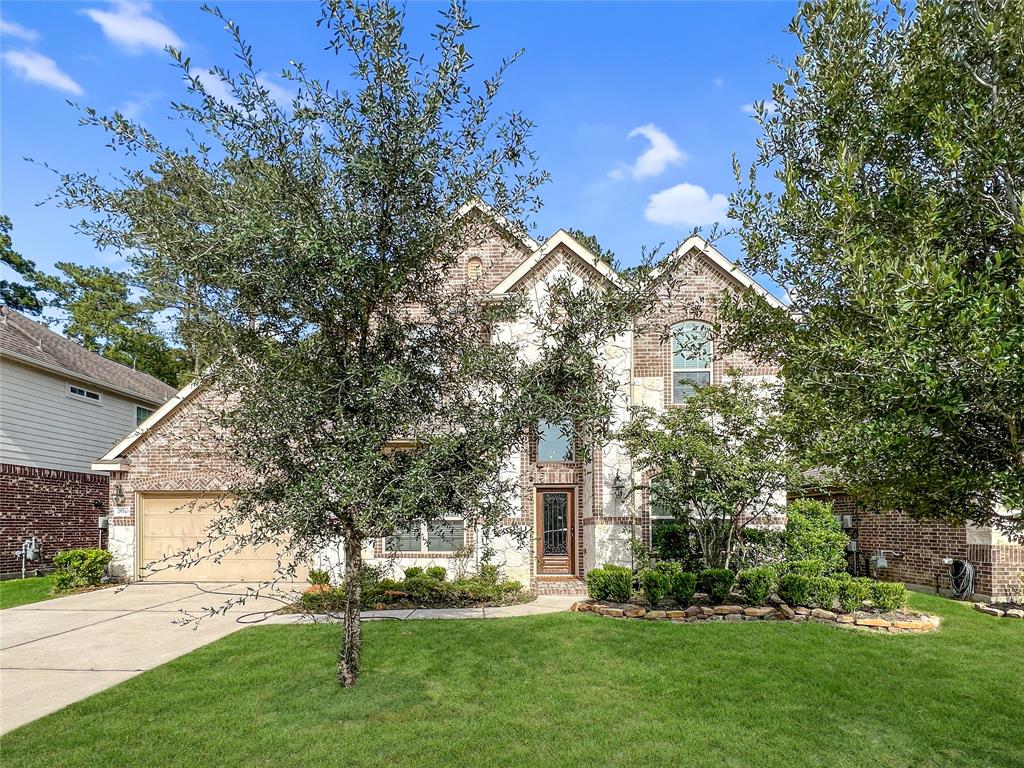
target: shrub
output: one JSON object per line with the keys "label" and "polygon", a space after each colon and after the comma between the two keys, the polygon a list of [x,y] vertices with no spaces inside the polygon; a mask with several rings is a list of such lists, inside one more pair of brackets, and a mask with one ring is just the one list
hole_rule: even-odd
{"label": "shrub", "polygon": [[594,600],[610,600],[614,602],[626,602],[632,597],[632,571],[628,568],[611,564],[606,564],[602,567],[593,569],[586,576],[588,595]]}
{"label": "shrub", "polygon": [[782,532],[752,528],[744,528],[741,532],[735,557],[736,566],[741,570],[769,566],[778,566],[784,562],[786,556],[785,539]]}
{"label": "shrub", "polygon": [[417,566],[409,567],[404,570],[404,575],[406,579],[415,578],[424,575],[424,568]]}
{"label": "shrub", "polygon": [[730,596],[735,577],[732,571],[724,568],[713,568],[703,570],[699,575],[697,584],[699,591],[707,593],[710,602],[717,604],[724,603]]}
{"label": "shrub", "polygon": [[427,568],[424,572],[425,576],[442,581],[445,581],[447,576],[447,572],[445,568],[441,566],[433,566]]}
{"label": "shrub", "polygon": [[343,611],[346,593],[343,586],[333,587],[326,584],[312,584],[302,595],[300,599],[304,609],[311,613],[329,613]]}
{"label": "shrub", "polygon": [[653,549],[660,560],[677,562],[686,567],[692,567],[698,561],[689,528],[685,525],[678,522],[666,525],[660,525],[653,531],[652,540]]}
{"label": "shrub", "polygon": [[846,564],[846,546],[850,539],[843,531],[833,512],[831,504],[811,499],[800,499],[787,507],[787,521],[785,531],[787,561],[796,561],[813,559],[820,560],[824,567],[824,574],[845,570]]}
{"label": "shrub", "polygon": [[745,570],[738,573],[736,580],[739,589],[749,603],[756,605],[763,605],[771,595],[776,586],[776,572],[771,566],[763,566]]}
{"label": "shrub", "polygon": [[859,609],[863,601],[869,598],[871,579],[855,579],[845,574],[846,578],[839,578],[838,600],[843,611],[849,613]]}
{"label": "shrub", "polygon": [[500,579],[500,570],[497,565],[489,564],[481,564],[479,571],[479,578],[484,581],[496,584]]}
{"label": "shrub", "polygon": [[99,585],[104,576],[105,570],[112,559],[112,553],[106,550],[94,549],[72,549],[61,552],[54,556],[53,561],[56,571],[54,575],[54,582],[55,590],[59,592],[83,587]]}
{"label": "shrub", "polygon": [[641,573],[640,580],[641,589],[647,601],[652,607],[655,606],[668,595],[671,587],[671,575],[663,570],[655,568],[651,568]]}
{"label": "shrub", "polygon": [[330,577],[330,573],[326,570],[322,570],[314,569],[309,572],[308,580],[311,585],[329,585],[331,580]]}
{"label": "shrub", "polygon": [[807,606],[831,610],[834,606],[840,587],[840,582],[832,577],[824,576],[818,576],[814,577],[810,577],[810,599]]}
{"label": "shrub", "polygon": [[901,610],[906,603],[907,593],[905,584],[897,582],[890,582],[872,581],[870,587],[870,598],[876,608],[884,612]]}
{"label": "shrub", "polygon": [[697,576],[693,572],[681,572],[671,576],[670,587],[670,595],[681,606],[687,606],[692,604],[693,598],[696,591],[697,581]]}
{"label": "shrub", "polygon": [[822,560],[814,558],[800,560],[788,561],[783,564],[783,570],[788,573],[794,573],[811,577],[822,576],[826,574],[826,568],[825,564]]}
{"label": "shrub", "polygon": [[788,573],[780,577],[778,591],[780,596],[784,602],[790,605],[796,605],[807,606],[811,599],[811,581],[814,577],[796,573]]}

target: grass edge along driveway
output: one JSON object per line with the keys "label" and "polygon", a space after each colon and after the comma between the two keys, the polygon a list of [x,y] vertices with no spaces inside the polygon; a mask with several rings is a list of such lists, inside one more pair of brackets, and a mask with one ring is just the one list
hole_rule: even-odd
{"label": "grass edge along driveway", "polygon": [[103,764],[122,766],[496,766],[816,766],[1024,766],[1020,731],[1024,702],[1024,623],[983,616],[964,605],[926,595],[911,595],[912,606],[944,615],[944,629],[928,635],[873,635],[812,624],[723,622],[696,624],[615,621],[583,614],[560,614],[500,620],[376,622],[367,625],[363,677],[357,689],[341,690],[332,679],[338,628],[320,625],[256,627],[237,633],[6,735],[0,742],[4,767]]}

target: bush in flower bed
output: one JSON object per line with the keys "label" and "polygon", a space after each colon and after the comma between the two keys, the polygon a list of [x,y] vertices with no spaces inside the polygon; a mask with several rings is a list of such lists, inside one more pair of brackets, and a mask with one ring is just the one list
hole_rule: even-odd
{"label": "bush in flower bed", "polygon": [[762,605],[766,603],[776,588],[777,578],[775,569],[770,566],[762,566],[741,571],[737,574],[736,581],[738,589],[748,603],[755,605]]}
{"label": "bush in flower bed", "polygon": [[838,597],[839,605],[844,612],[851,613],[861,608],[863,602],[870,599],[872,580],[864,577],[855,578],[847,574],[843,574],[837,579],[839,583]]}
{"label": "bush in flower bed", "polygon": [[593,569],[587,573],[586,580],[588,595],[595,600],[609,600],[615,602],[628,602],[632,596],[633,588],[633,574],[630,568],[606,563],[603,567]]}
{"label": "bush in flower bed", "polygon": [[725,568],[711,568],[701,571],[697,578],[697,590],[707,593],[709,602],[713,604],[722,604],[729,599],[736,575],[730,570]]}
{"label": "bush in flower bed", "polygon": [[883,612],[898,611],[906,605],[907,593],[906,587],[903,583],[893,582],[872,581],[870,585],[870,598],[875,608]]}
{"label": "bush in flower bed", "polygon": [[112,561],[112,553],[106,550],[93,548],[81,548],[62,551],[54,556],[54,591],[61,592],[100,585],[107,566]]}
{"label": "bush in flower bed", "polygon": [[[412,567],[405,570],[405,578],[400,580],[379,578],[379,575],[364,577],[360,605],[364,609],[452,607],[471,607],[512,604],[526,601],[528,597],[521,582],[502,579],[493,571],[448,581],[445,569],[441,567],[422,568]],[[313,613],[333,613],[343,609],[346,594],[345,587],[314,582],[301,596],[299,605],[303,610]]]}

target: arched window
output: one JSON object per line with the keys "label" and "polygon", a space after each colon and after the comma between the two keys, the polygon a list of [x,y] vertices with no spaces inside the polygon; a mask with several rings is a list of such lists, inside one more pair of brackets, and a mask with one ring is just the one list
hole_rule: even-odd
{"label": "arched window", "polygon": [[696,387],[710,385],[712,378],[712,351],[711,326],[707,323],[696,321],[686,321],[672,326],[672,355],[671,360],[672,382],[672,403],[677,404],[682,403],[692,395]]}
{"label": "arched window", "polygon": [[479,280],[482,274],[482,260],[478,257],[470,257],[467,262],[466,269],[466,274],[467,282],[474,282]]}

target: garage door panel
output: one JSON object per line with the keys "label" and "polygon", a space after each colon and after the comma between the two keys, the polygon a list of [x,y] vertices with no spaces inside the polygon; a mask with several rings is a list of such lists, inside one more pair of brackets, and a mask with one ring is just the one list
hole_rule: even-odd
{"label": "garage door panel", "polygon": [[[170,563],[177,562],[176,555],[185,549],[201,544],[195,554],[204,555],[221,551],[232,542],[231,538],[209,542],[206,535],[207,527],[230,507],[230,499],[221,496],[192,494],[158,495],[143,494],[141,498],[141,577],[153,581],[263,581],[275,579],[278,564],[275,546],[268,544],[255,548],[250,546],[224,554],[217,563],[210,557],[184,569],[167,568],[169,562],[157,562],[169,557],[173,558]],[[296,578],[304,578],[306,568]],[[159,570],[153,572],[146,566],[153,566]]]}

